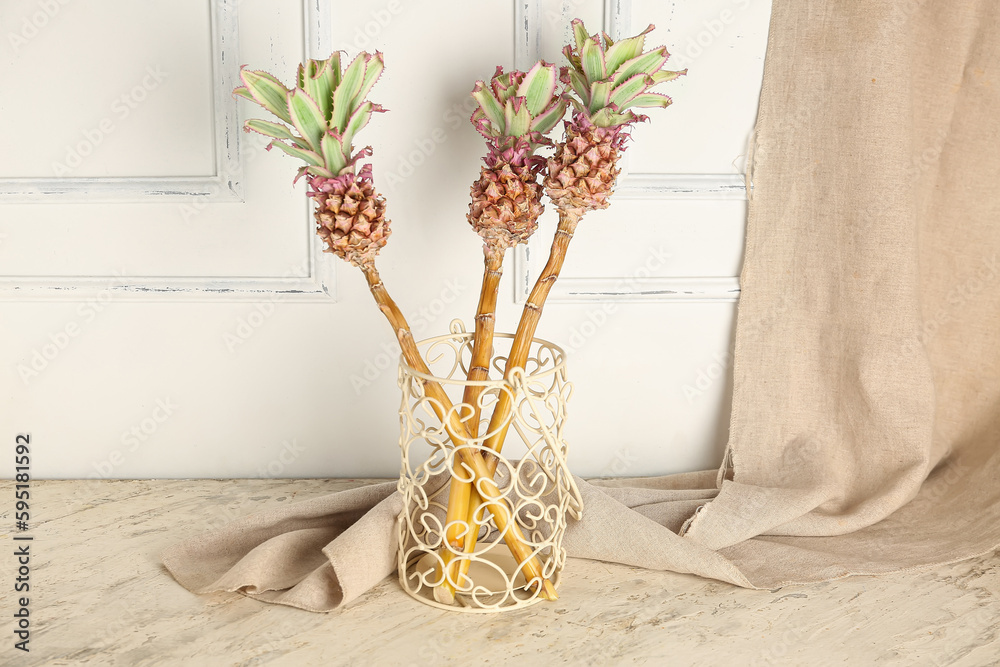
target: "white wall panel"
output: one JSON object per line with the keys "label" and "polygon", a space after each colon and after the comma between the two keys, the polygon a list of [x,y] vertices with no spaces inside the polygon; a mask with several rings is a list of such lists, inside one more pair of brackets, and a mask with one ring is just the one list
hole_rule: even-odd
{"label": "white wall panel", "polygon": [[[50,198],[34,203],[0,202],[0,389],[5,425],[11,433],[30,431],[39,450],[33,471],[43,477],[393,476],[398,470],[395,341],[356,269],[318,252],[303,182],[292,187],[295,162],[242,134],[243,201],[172,200],[71,203]],[[565,346],[576,391],[570,403],[571,468],[583,475],[642,475],[712,467],[720,458],[728,415],[728,367],[745,210],[738,142],[749,131],[759,79],[736,90],[714,75],[763,53],[764,34],[733,25],[731,34],[754,44],[743,52],[720,39],[690,68],[705,67],[696,88],[672,87],[675,105],[654,118],[632,164],[611,209],[585,219],[538,333]],[[453,317],[472,322],[482,271],[481,243],[466,221],[471,183],[478,176],[483,143],[468,121],[473,81],[491,76],[497,64],[526,66],[539,54],[556,61],[568,18],[581,15],[595,31],[616,6],[633,26],[659,25],[649,40],[682,52],[681,16],[702,16],[704,2],[606,3],[596,0],[443,3],[418,0],[227,2],[221,6],[238,11],[239,63],[271,71],[288,81],[303,55],[377,48],[385,53],[388,70],[371,97],[391,110],[374,118],[362,138],[374,147],[375,184],[386,195],[394,232],[379,261],[383,278],[420,337],[443,333]],[[140,54],[162,53],[190,75],[168,79],[161,90],[196,103],[185,122],[205,127],[204,80],[214,64],[203,49],[210,2],[158,0],[122,8],[114,21],[137,11],[140,23],[162,18],[166,30],[191,30],[199,39],[170,50],[163,35],[129,48]],[[511,331],[521,312],[520,298],[549,247],[554,214],[550,210],[529,252],[506,263],[497,328]],[[51,66],[73,55],[50,35],[101,17],[88,3],[67,3],[23,50]],[[193,139],[149,178],[204,171],[205,141]],[[15,28],[36,4],[12,2],[2,7],[2,29]],[[724,134],[705,110],[726,104],[741,109]],[[90,121],[82,111],[69,114],[70,138]],[[99,85],[113,89],[128,77],[108,74]],[[17,92],[0,79],[0,105]],[[11,462],[0,459],[0,474],[9,475]],[[241,101],[240,117],[257,113]],[[99,111],[104,94],[93,93]]]}
{"label": "white wall panel", "polygon": [[[255,67],[291,71],[311,46],[303,40],[315,12],[308,3],[290,2],[245,7],[238,13],[235,0],[162,1],[118,7],[65,4],[38,29],[35,38],[4,53],[2,62],[16,74],[13,85],[0,87],[0,104],[13,108],[39,68],[59,72],[79,44],[59,41],[62,35],[92,34],[97,46],[75,60],[90,65],[96,84],[80,93],[70,127],[69,148],[75,150],[74,136],[85,136],[92,109],[103,110],[112,91],[130,95],[128,66],[149,60],[169,74],[83,163],[107,172],[108,179],[71,175],[65,178],[0,180],[4,242],[0,246],[0,298],[91,298],[107,289],[124,299],[171,298],[257,298],[272,291],[300,299],[328,299],[334,291],[331,267],[315,260],[319,255],[304,197],[304,182],[293,188],[285,163],[265,156],[263,138],[239,131],[245,109],[231,96],[240,62],[253,62]],[[38,22],[34,3],[3,5],[7,24]],[[214,197],[205,182],[220,179],[229,197]],[[215,155],[214,176],[197,179],[206,166],[205,154]],[[118,142],[127,129],[145,140]],[[35,196],[52,182],[60,183],[53,194]],[[30,155],[28,147],[19,144],[13,155]],[[6,129],[8,138],[33,133]],[[44,118],[26,125],[42,131]],[[34,191],[28,204],[17,192]],[[79,77],[61,74],[77,85]],[[146,178],[124,177],[140,171]],[[174,118],[164,129],[164,117]]]}
{"label": "white wall panel", "polygon": [[744,171],[748,141],[756,116],[771,3],[761,0],[704,0],[700,1],[618,0],[627,10],[622,14],[634,33],[652,22],[659,27],[653,34],[669,46],[671,69],[689,69],[689,75],[670,84],[670,94],[677,103],[653,123],[637,125],[635,150],[630,151],[629,169],[632,173],[705,174],[738,174]]}

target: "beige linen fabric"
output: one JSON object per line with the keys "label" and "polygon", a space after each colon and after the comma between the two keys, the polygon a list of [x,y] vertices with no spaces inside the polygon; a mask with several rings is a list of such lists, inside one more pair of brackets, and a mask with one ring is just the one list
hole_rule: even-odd
{"label": "beige linen fabric", "polygon": [[[1000,4],[993,0],[865,0],[774,0],[752,171],[753,183],[736,339],[731,437],[724,470],[643,480],[579,481],[585,502],[585,519],[570,526],[565,543],[570,555],[698,574],[749,588],[911,569],[970,557],[1000,547]],[[193,591],[238,590],[266,601],[330,611],[356,597],[394,570],[394,519],[401,507],[392,483],[341,493],[250,517],[167,550],[163,561],[179,582]]]}

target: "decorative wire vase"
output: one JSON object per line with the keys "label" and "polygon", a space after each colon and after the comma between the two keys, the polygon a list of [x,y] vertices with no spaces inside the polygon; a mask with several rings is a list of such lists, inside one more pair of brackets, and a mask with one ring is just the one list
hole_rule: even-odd
{"label": "decorative wire vase", "polygon": [[[472,473],[456,454],[456,447],[423,390],[426,380],[440,382],[470,432],[479,436],[460,444],[487,458],[499,459],[494,479],[509,513],[521,530],[545,577],[557,588],[567,555],[561,544],[569,516],[579,520],[583,506],[579,491],[566,463],[566,403],[573,389],[565,373],[565,354],[560,347],[535,337],[524,370],[516,369],[509,380],[466,381],[474,336],[457,320],[451,324],[451,334],[423,340],[417,344],[433,375],[418,373],[401,359],[399,369],[401,433],[401,472],[398,487],[405,505],[397,521],[399,579],[404,590],[416,599],[439,608],[470,612],[495,612],[518,608],[540,601],[538,581],[526,581],[483,502],[475,509],[473,522],[459,521],[460,531],[477,530],[479,543],[471,555],[455,548],[446,540],[446,514],[451,480],[473,481]],[[513,398],[509,432],[500,455],[483,446],[493,407],[502,392]],[[436,602],[433,589],[446,577],[442,555],[450,550],[463,571],[454,582],[455,605]],[[496,333],[492,363],[495,376],[502,378],[513,335]],[[462,402],[465,388],[471,384],[483,388],[477,402],[482,410],[478,430],[471,423],[472,407]]]}

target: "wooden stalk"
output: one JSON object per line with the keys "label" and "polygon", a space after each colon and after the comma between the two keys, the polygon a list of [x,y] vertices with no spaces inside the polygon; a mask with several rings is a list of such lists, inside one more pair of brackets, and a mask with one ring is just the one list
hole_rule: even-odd
{"label": "wooden stalk", "polygon": [[[555,233],[548,260],[531,291],[516,332],[505,368],[505,379],[509,380],[515,368],[524,368],[546,299],[562,268],[568,247],[580,218],[578,214],[565,212],[560,209],[558,226]],[[510,424],[509,420],[501,429],[500,425],[509,418],[512,408],[512,394],[502,391],[496,404],[487,432],[494,432],[485,442],[485,446],[497,452],[501,451]],[[491,474],[495,473],[498,462],[495,457],[489,455],[487,464]]]}
{"label": "wooden stalk", "polygon": [[[491,471],[482,456],[465,446],[472,438],[443,388],[438,382],[424,381],[425,395],[431,399],[431,404],[439,419],[441,419],[462,463],[475,474],[475,485],[493,516],[496,526],[528,581],[535,579],[541,582],[540,594],[544,599],[555,600],[557,596],[553,585],[544,577],[540,566],[510,510],[493,478],[495,470]],[[361,266],[371,292],[378,306],[393,328],[405,360],[414,369],[423,374],[431,374],[420,355],[408,324],[398,307],[389,295],[373,262]]]}
{"label": "wooden stalk", "polygon": [[[502,242],[488,241],[484,247],[485,267],[479,303],[475,320],[475,331],[469,371],[467,378],[470,383],[488,380],[496,319],[495,314],[499,287],[502,274],[502,264],[506,248]],[[481,502],[473,484],[453,477],[451,483],[446,520],[446,539],[453,549],[465,553],[464,545],[468,542],[475,544],[476,536],[469,537],[467,533],[474,530],[472,514]],[[449,605],[454,601],[455,585],[468,570],[469,560],[461,561],[461,574],[451,565],[457,553],[446,549],[443,555],[444,567],[448,575],[442,578],[442,583],[434,591],[435,599]],[[480,415],[479,398],[484,387],[468,383],[463,394],[463,403],[473,409],[467,421],[472,437],[478,437]]]}
{"label": "wooden stalk", "polygon": [[[545,301],[562,268],[568,247],[581,216],[560,210],[559,222],[546,264],[533,287],[523,311],[505,368],[505,379],[510,379],[514,368],[524,369]],[[483,444],[497,453],[501,450],[510,424],[508,420],[501,430],[500,425],[509,418],[512,408],[512,392],[500,392],[487,432],[492,434]],[[486,462],[491,481],[499,462],[497,457],[489,455]],[[465,552],[469,553],[475,546],[477,537],[474,533],[466,543]],[[468,524],[473,526],[473,513],[477,505],[474,501],[469,509]],[[463,561],[460,573],[464,574],[468,568],[468,561]]]}

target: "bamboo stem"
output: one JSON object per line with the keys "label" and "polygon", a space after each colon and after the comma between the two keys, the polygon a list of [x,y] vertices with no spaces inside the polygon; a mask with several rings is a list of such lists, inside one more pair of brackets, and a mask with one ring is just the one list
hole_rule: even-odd
{"label": "bamboo stem", "polygon": [[[484,247],[485,265],[481,292],[475,320],[475,328],[468,380],[463,397],[463,403],[471,407],[472,412],[468,422],[471,435],[478,438],[480,415],[479,398],[484,387],[473,384],[488,379],[494,337],[496,304],[502,272],[502,264],[506,247],[500,242],[487,242]],[[469,553],[463,547],[468,543],[475,544],[476,537],[467,534],[474,530],[473,514],[481,502],[479,495],[473,488],[474,484],[452,477],[446,519],[446,538],[454,550]],[[462,561],[458,571],[451,565],[457,554],[450,549],[443,553],[444,569],[447,574],[435,591],[435,598],[440,602],[449,604],[454,601],[455,585],[467,571],[470,563],[467,559]]]}
{"label": "bamboo stem", "polygon": [[[506,248],[501,243],[489,243],[485,250],[485,264],[483,282],[475,322],[475,334],[468,378],[470,383],[488,380],[495,328],[497,299],[502,273],[502,264]],[[484,387],[470,384],[465,387],[463,402],[473,407],[473,413],[471,422],[473,431],[478,432],[480,412],[478,399]]]}
{"label": "bamboo stem", "polygon": [[[552,287],[558,278],[563,265],[568,247],[577,226],[580,215],[559,210],[559,221],[550,251],[549,259],[532,289],[523,311],[505,368],[505,379],[509,380],[515,368],[524,368],[545,302]],[[497,452],[501,451],[510,424],[509,420],[501,429],[501,424],[509,418],[512,408],[513,395],[508,392],[501,392],[491,418],[488,430],[492,434],[483,445]],[[491,475],[495,472],[498,462],[497,458],[489,455],[487,463]]]}
{"label": "bamboo stem", "polygon": [[[547,263],[535,283],[523,311],[505,368],[505,379],[509,380],[514,368],[524,368],[545,301],[562,268],[568,247],[576,228],[580,215],[567,214],[560,210],[560,218]],[[491,418],[487,433],[494,433],[484,442],[485,446],[497,452],[501,450],[510,424],[508,420],[501,430],[500,424],[509,418],[512,407],[513,393],[501,392]],[[486,462],[490,478],[495,474],[499,461],[497,457],[489,455]],[[466,520],[470,528],[474,525],[473,517],[477,504],[474,497]],[[475,547],[477,535],[473,534],[466,540],[465,553],[470,553]],[[468,560],[461,562],[460,576],[468,571]]]}
{"label": "bamboo stem", "polygon": [[[467,444],[473,440],[442,386],[435,381],[425,381],[423,385],[424,391],[438,417],[442,421],[462,463],[474,472],[476,488],[483,497],[500,533],[528,581],[537,579],[541,585],[540,596],[552,600],[558,599],[554,587],[544,576],[531,547],[527,545],[524,535],[513,516],[499,489],[493,480],[495,469],[491,472],[482,456],[470,449]],[[378,306],[393,328],[405,360],[414,370],[427,375],[432,375],[422,359],[405,318],[386,290],[373,263],[368,263],[360,266]]]}

